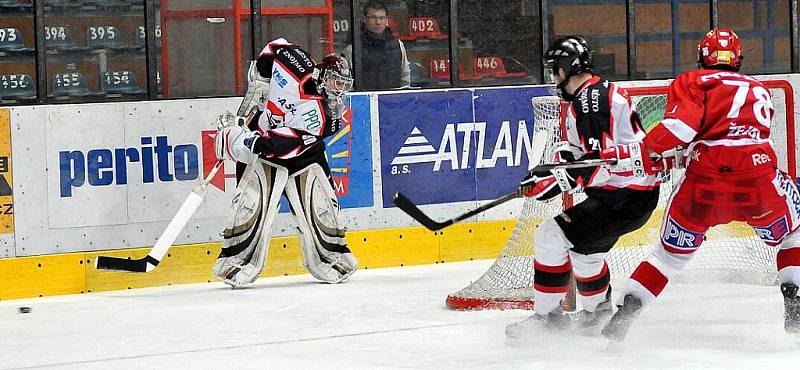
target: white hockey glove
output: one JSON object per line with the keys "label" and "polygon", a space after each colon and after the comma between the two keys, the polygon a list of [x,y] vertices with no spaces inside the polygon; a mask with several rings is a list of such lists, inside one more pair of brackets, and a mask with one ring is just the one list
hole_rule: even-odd
{"label": "white hockey glove", "polygon": [[248,73],[248,84],[246,93],[237,111],[237,116],[247,116],[254,110],[252,109],[264,110],[266,100],[269,93],[270,83],[270,78],[262,77],[259,73],[256,67],[256,61],[251,61]]}
{"label": "white hockey glove", "polygon": [[250,131],[241,126],[235,125],[220,129],[216,134],[215,143],[215,152],[218,159],[222,160],[227,159],[238,162],[246,163],[250,163],[255,159],[256,155],[253,151],[255,146],[255,142],[260,136],[258,132]]}
{"label": "white hockey glove", "polygon": [[550,157],[553,161],[553,163],[563,163],[573,161],[577,158],[581,157],[583,154],[580,148],[573,146],[567,141],[558,141],[553,144],[550,150]]}
{"label": "white hockey glove", "polygon": [[548,171],[539,171],[533,170],[521,181],[520,185],[523,196],[535,198],[540,201],[547,201],[552,199],[563,192],[572,192],[578,187],[575,179],[568,173],[566,169],[555,169]]}
{"label": "white hockey glove", "polygon": [[682,158],[682,148],[677,148],[666,152],[662,155],[649,152],[644,143],[640,143],[622,144],[602,150],[600,154],[600,159],[616,159],[617,163],[609,167],[612,172],[631,172],[637,177],[642,177],[668,171],[673,168],[681,166]]}
{"label": "white hockey glove", "polygon": [[218,116],[216,122],[216,127],[218,131],[226,127],[230,127],[236,125],[245,126],[246,122],[246,117],[238,116],[233,115],[231,112],[227,111],[226,112]]}

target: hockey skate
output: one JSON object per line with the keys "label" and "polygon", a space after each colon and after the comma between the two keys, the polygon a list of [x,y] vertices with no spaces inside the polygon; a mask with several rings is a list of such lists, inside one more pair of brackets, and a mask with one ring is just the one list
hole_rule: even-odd
{"label": "hockey skate", "polygon": [[781,284],[781,291],[784,297],[785,313],[785,331],[790,334],[800,335],[800,296],[798,296],[798,286],[792,283]]}
{"label": "hockey skate", "polygon": [[509,344],[517,344],[527,339],[534,338],[537,334],[548,333],[555,333],[562,332],[570,326],[571,319],[569,315],[564,314],[563,310],[560,306],[555,310],[547,314],[535,314],[528,318],[518,322],[507,325],[505,329],[506,336]]}
{"label": "hockey skate", "polygon": [[606,299],[597,306],[593,312],[582,310],[577,314],[576,322],[576,326],[580,334],[586,336],[596,336],[600,335],[600,331],[613,314],[613,307],[611,299],[611,287],[608,288],[606,295]]}
{"label": "hockey skate", "polygon": [[630,327],[634,320],[638,315],[642,307],[642,300],[631,295],[626,295],[623,299],[623,304],[619,306],[617,311],[601,331],[602,335],[612,341],[621,342],[625,337]]}

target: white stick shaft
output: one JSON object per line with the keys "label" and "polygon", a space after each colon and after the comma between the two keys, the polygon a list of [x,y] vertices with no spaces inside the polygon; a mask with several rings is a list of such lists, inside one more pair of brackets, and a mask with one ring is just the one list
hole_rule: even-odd
{"label": "white stick shaft", "polygon": [[[219,160],[202,183],[196,186],[181,206],[159,238],[149,253],[150,256],[160,261],[174,242],[179,234],[202,203],[206,194],[206,188],[208,184],[225,162]],[[147,269],[148,272],[156,267],[148,264]]]}
{"label": "white stick shaft", "polygon": [[204,197],[199,194],[192,192],[181,206],[177,213],[170,222],[155,244],[149,255],[158,260],[161,260],[188,222],[189,220],[203,202]]}

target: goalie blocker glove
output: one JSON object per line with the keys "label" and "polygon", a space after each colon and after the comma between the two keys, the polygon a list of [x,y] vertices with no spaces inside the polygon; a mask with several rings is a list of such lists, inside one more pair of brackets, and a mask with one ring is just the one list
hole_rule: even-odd
{"label": "goalie blocker glove", "polygon": [[226,159],[244,163],[251,163],[255,155],[254,150],[256,141],[260,136],[258,132],[248,130],[241,126],[235,125],[220,129],[217,133],[215,139],[215,152],[218,159],[222,160]]}

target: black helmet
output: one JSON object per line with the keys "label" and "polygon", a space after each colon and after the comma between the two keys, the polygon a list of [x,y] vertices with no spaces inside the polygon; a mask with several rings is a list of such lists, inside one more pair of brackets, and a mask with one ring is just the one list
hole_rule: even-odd
{"label": "black helmet", "polygon": [[592,52],[586,40],[582,36],[574,35],[559,39],[553,42],[543,57],[543,63],[545,75],[545,82],[551,84],[555,84],[555,77],[558,73],[559,68],[563,69],[566,74],[566,78],[557,86],[565,99],[570,96],[563,90],[571,77],[584,72],[592,72],[593,68],[592,59]]}
{"label": "black helmet", "polygon": [[353,85],[353,80],[351,71],[348,63],[344,56],[335,52],[324,57],[321,63],[316,66],[320,72],[317,80],[320,91],[326,93],[328,97],[341,100],[347,92],[351,92]]}

